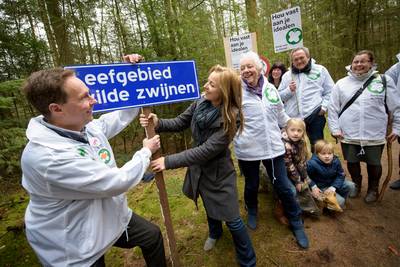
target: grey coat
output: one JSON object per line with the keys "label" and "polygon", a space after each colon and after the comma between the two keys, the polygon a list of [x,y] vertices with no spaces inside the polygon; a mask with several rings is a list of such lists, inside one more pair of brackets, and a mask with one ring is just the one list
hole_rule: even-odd
{"label": "grey coat", "polygon": [[[199,195],[201,196],[207,215],[214,219],[224,221],[232,221],[240,216],[239,211],[238,197],[236,181],[236,174],[230,154],[229,145],[231,141],[224,132],[222,119],[220,115],[214,122],[204,133],[207,138],[205,142],[200,145],[175,154],[169,155],[165,157],[165,165],[166,169],[172,169],[182,167],[188,167],[183,186],[183,193],[197,204],[197,200]],[[174,119],[161,119],[156,130],[159,132],[172,132],[181,131],[191,126],[192,134],[195,129],[192,117],[198,104],[206,100],[202,98],[191,105],[184,112]]]}

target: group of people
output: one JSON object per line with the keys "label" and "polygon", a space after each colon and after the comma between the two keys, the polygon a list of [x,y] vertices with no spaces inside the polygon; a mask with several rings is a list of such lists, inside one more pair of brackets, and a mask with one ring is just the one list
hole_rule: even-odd
{"label": "group of people", "polygon": [[[361,51],[354,57],[346,78],[339,80],[335,85],[326,68],[315,63],[306,47],[293,50],[290,55],[292,64],[289,71],[281,64],[274,64],[268,78],[263,75],[260,58],[253,51],[243,54],[240,61],[240,77],[234,70],[218,65],[211,67],[203,97],[190,105],[183,113],[172,119],[159,119],[156,114],[140,115],[140,124],[145,127],[152,121],[157,133],[192,129],[193,147],[184,151],[150,161],[151,156],[160,146],[159,136],[143,140],[143,148],[121,167],[117,167],[108,139],[116,135],[129,124],[138,113],[137,108],[111,112],[93,120],[92,111],[95,100],[84,83],[77,78],[72,71],[60,69],[45,70],[33,73],[27,80],[23,88],[28,100],[42,114],[30,121],[27,131],[29,142],[22,155],[21,164],[23,172],[22,184],[31,196],[25,218],[27,238],[44,266],[104,266],[104,254],[110,246],[129,248],[139,246],[142,250],[147,266],[166,266],[162,236],[159,227],[147,221],[130,210],[124,193],[140,182],[149,165],[155,172],[188,166],[183,186],[183,193],[196,202],[200,196],[207,214],[208,234],[204,244],[204,251],[212,250],[223,233],[222,221],[226,223],[234,243],[239,266],[256,266],[256,255],[247,229],[256,229],[258,221],[258,194],[260,162],[264,165],[298,245],[302,248],[309,248],[309,243],[301,217],[302,209],[296,195],[308,188],[317,200],[323,193],[335,193],[341,206],[349,193],[357,197],[361,188],[360,161],[366,161],[368,172],[368,191],[365,202],[375,201],[381,172],[380,159],[386,135],[391,142],[400,134],[400,91],[398,79],[396,88],[392,78],[385,76],[377,76],[372,51]],[[323,130],[327,110],[329,127],[333,136],[341,140],[342,148],[354,184],[344,179],[344,172],[331,144],[323,140]],[[245,180],[244,199],[247,215],[247,228],[240,216],[236,175],[229,148],[231,141]],[[368,88],[344,112],[345,105],[360,87]],[[387,124],[386,107],[393,115],[393,131],[388,134],[383,126]],[[126,62],[137,63],[142,59],[139,54],[124,56]],[[307,133],[314,156],[308,161],[308,150],[305,138]]]}

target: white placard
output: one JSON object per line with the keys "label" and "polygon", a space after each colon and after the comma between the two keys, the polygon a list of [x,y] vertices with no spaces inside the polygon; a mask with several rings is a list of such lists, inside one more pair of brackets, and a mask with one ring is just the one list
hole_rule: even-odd
{"label": "white placard", "polygon": [[300,7],[297,6],[292,8],[275,13],[271,15],[272,28],[274,43],[274,47],[275,53],[281,52],[293,49],[299,47],[303,47],[303,34],[301,24],[301,18]]}
{"label": "white placard", "polygon": [[227,66],[232,67],[233,69],[240,70],[240,62],[239,62],[241,54],[251,51],[257,52],[256,37],[255,33],[248,33],[241,35],[233,36],[224,38],[225,53],[227,62]]}

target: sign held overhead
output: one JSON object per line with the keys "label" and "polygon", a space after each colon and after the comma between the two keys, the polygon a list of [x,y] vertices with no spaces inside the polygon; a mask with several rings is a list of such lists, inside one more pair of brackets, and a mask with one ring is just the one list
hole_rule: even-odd
{"label": "sign held overhead", "polygon": [[256,33],[248,33],[245,34],[234,36],[224,38],[224,43],[226,62],[228,67],[238,70],[240,69],[240,58],[241,54],[251,51],[257,52]]}
{"label": "sign held overhead", "polygon": [[187,100],[198,99],[200,95],[195,64],[195,61],[174,61],[172,62],[150,62],[135,64],[117,64],[95,65],[67,66],[66,69],[72,69],[76,72],[76,76],[84,82],[88,87],[92,96],[96,99],[97,103],[94,107],[94,112],[110,111],[120,109],[135,107],[140,107],[184,101]]}
{"label": "sign held overhead", "polygon": [[301,16],[300,7],[297,6],[290,9],[285,10],[275,13],[271,15],[271,20],[273,36],[275,53],[281,52],[293,49],[299,47],[303,47],[303,34],[301,24]]}

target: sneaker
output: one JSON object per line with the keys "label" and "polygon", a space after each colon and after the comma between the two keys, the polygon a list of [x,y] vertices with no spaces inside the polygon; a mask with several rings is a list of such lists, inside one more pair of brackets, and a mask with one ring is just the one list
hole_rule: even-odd
{"label": "sneaker", "polygon": [[394,190],[400,190],[400,179],[396,180],[395,182],[391,183],[390,188]]}
{"label": "sneaker", "polygon": [[203,249],[205,250],[203,251],[209,251],[214,248],[214,247],[216,243],[217,239],[215,239],[208,237],[205,242],[204,245]]}
{"label": "sneaker", "polygon": [[309,242],[307,237],[303,228],[301,228],[293,230],[293,233],[296,239],[297,243],[301,248],[306,249],[309,247]]}
{"label": "sneaker", "polygon": [[369,204],[377,201],[378,195],[379,194],[375,191],[371,191],[367,192],[367,194],[364,199],[365,203]]}

